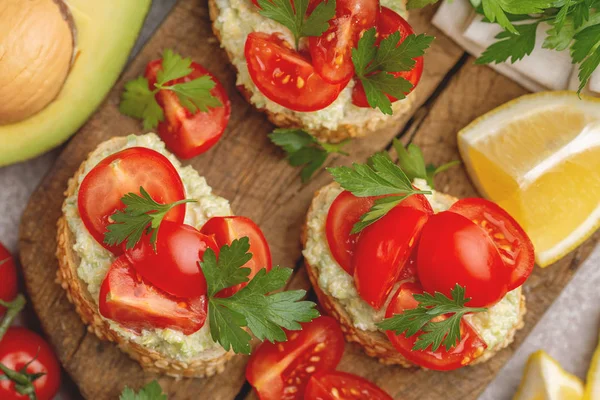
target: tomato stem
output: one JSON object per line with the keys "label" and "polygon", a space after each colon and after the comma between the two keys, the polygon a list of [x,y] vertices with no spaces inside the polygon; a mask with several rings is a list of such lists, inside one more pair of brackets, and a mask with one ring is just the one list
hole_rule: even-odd
{"label": "tomato stem", "polygon": [[29,362],[19,371],[12,370],[0,362],[0,371],[4,373],[5,377],[15,383],[15,391],[22,395],[27,395],[30,400],[38,400],[33,382],[46,374],[44,373],[36,373],[30,374],[26,371],[29,364],[37,358],[34,358]]}
{"label": "tomato stem", "polygon": [[25,297],[20,293],[13,301],[9,302],[4,301],[0,299],[0,306],[7,308],[6,314],[0,323],[0,342],[4,335],[15,318],[24,307],[26,302]]}

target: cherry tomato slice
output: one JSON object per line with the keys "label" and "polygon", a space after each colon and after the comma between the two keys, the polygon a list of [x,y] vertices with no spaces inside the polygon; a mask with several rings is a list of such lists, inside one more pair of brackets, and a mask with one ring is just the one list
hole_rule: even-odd
{"label": "cherry tomato slice", "polygon": [[459,200],[448,210],[462,215],[474,222],[483,229],[494,243],[503,261],[512,270],[508,287],[509,291],[521,286],[532,273],[534,266],[534,248],[530,239],[518,223],[506,211],[496,204],[481,198],[469,198]]}
{"label": "cherry tomato slice", "polygon": [[[20,327],[10,327],[0,342],[0,363],[12,370],[17,371],[28,365],[25,372],[29,374],[43,374],[39,378],[35,379],[33,383],[37,400],[52,400],[56,395],[60,386],[61,369],[57,359],[50,346],[42,337],[27,329]],[[4,400],[28,400],[29,396],[17,393],[14,381],[5,378],[4,373],[0,370],[0,398]]]}
{"label": "cherry tomato slice", "polygon": [[[210,91],[221,103],[220,107],[211,108],[206,112],[198,110],[195,114],[182,106],[175,92],[165,90],[159,91],[156,95],[157,101],[164,111],[165,120],[159,123],[158,132],[168,149],[183,159],[189,159],[207,151],[217,143],[222,136],[229,121],[231,110],[231,105],[225,89],[214,75],[198,63],[192,62],[191,66],[193,70],[188,76],[166,83],[169,85],[187,82],[203,76],[209,76],[216,86]],[[150,89],[154,88],[157,73],[162,69],[162,59],[150,61],[146,68],[145,76],[148,80]]]}
{"label": "cherry tomato slice", "polygon": [[271,100],[291,110],[304,112],[315,111],[325,108],[333,102],[344,87],[342,84],[330,84],[324,81],[315,71],[311,63],[297,52],[292,49],[290,45],[277,34],[269,34],[254,32],[247,36],[245,47],[245,56],[251,78],[262,94]]}
{"label": "cherry tomato slice", "polygon": [[336,0],[336,15],[329,23],[329,28],[320,36],[309,37],[309,50],[315,70],[325,81],[335,84],[341,83],[346,85],[354,74],[354,66],[352,60],[352,49],[357,45],[361,32],[375,26],[379,10],[379,0]]}
{"label": "cherry tomato slice", "polygon": [[[16,297],[18,292],[17,287],[17,280],[16,269],[13,257],[1,242],[0,244],[0,300],[7,301],[7,302],[11,301]],[[0,306],[0,319],[6,311],[4,307]]]}
{"label": "cherry tomato slice", "polygon": [[[386,332],[389,339],[398,352],[408,360],[418,365],[428,369],[444,371],[457,369],[469,364],[475,359],[482,355],[487,345],[470,324],[463,318],[461,322],[461,339],[459,344],[447,351],[443,345],[434,353],[431,349],[423,350],[412,350],[417,338],[422,332],[408,338],[403,334],[397,335],[391,331]],[[414,294],[422,294],[423,290],[419,283],[403,283],[394,295],[386,311],[386,319],[394,315],[401,314],[406,310],[417,308],[418,302],[413,298]]]}
{"label": "cherry tomato slice", "polygon": [[325,227],[329,247],[333,257],[342,268],[351,275],[354,273],[352,262],[355,247],[359,234],[350,234],[355,223],[359,221],[361,216],[367,212],[373,205],[376,197],[357,197],[348,191],[342,191],[333,202],[328,212]]}
{"label": "cherry tomato slice", "polygon": [[117,322],[124,327],[139,332],[144,329],[164,329],[168,328],[180,331],[185,335],[189,335],[199,330],[204,325],[207,314],[207,301],[206,294],[195,298],[187,299],[172,296],[150,284],[141,277],[130,264],[125,256],[121,256],[112,264],[101,287],[99,301],[99,311],[104,317]]}
{"label": "cherry tomato slice", "polygon": [[[250,246],[250,252],[253,258],[243,266],[252,270],[249,276],[250,281],[255,276],[258,271],[264,268],[269,272],[272,267],[271,253],[267,242],[260,228],[250,218],[239,216],[230,216],[226,217],[214,217],[208,220],[199,231],[206,235],[213,236],[219,248],[225,245],[230,245],[236,239],[248,237]],[[217,294],[217,297],[230,297],[248,284],[246,282],[232,287],[224,289]]]}
{"label": "cherry tomato slice", "polygon": [[287,341],[278,343],[263,342],[253,353],[246,368],[246,378],[255,389],[261,400],[299,400],[304,399],[304,392],[310,376],[316,372],[334,370],[342,358],[345,343],[341,329],[336,320],[330,317],[322,316],[308,323],[302,323],[302,331],[287,331]]}
{"label": "cherry tomato slice", "polygon": [[[185,190],[178,172],[167,158],[161,154],[151,149],[140,147],[134,147],[123,150],[105,158],[88,173],[81,183],[78,196],[78,209],[84,225],[97,242],[117,256],[123,253],[121,246],[109,246],[104,243],[104,235],[110,222],[109,217],[117,211],[125,207],[121,200],[124,195],[131,192],[139,194],[139,188],[143,187],[156,202],[163,204],[172,203],[185,198]],[[165,216],[165,220],[183,223],[185,213],[185,205],[181,205],[174,208]]]}
{"label": "cherry tomato slice", "polygon": [[305,400],[361,400],[365,399],[374,400],[392,400],[391,396],[369,381],[357,375],[350,374],[346,372],[334,371],[322,371],[312,376],[308,382],[306,390]]}
{"label": "cherry tomato slice", "polygon": [[[379,16],[377,28],[379,35],[377,45],[383,39],[396,31],[400,31],[400,38],[399,45],[408,36],[414,33],[412,28],[405,19],[391,9],[385,7],[381,7],[381,11]],[[409,71],[393,72],[394,77],[401,77],[409,81],[414,86],[407,94],[413,91],[419,82],[423,73],[424,65],[423,56],[415,58],[415,65],[413,69]],[[352,96],[353,104],[359,107],[370,107],[367,100],[363,87],[360,81],[356,80]],[[393,96],[387,95],[391,102],[398,101]]]}
{"label": "cherry tomato slice", "polygon": [[502,299],[507,294],[510,269],[506,267],[494,244],[487,234],[477,225],[466,217],[453,212],[445,211],[432,216],[424,227],[419,245],[417,263],[419,279],[427,293],[440,292],[448,296],[457,283],[466,289],[466,297],[472,298],[466,305],[472,307],[490,307]]}
{"label": "cherry tomato slice", "polygon": [[426,198],[421,194],[410,196],[378,221],[364,229],[361,233],[355,248],[355,252],[352,262],[354,269],[354,279],[359,296],[376,309],[380,310],[407,263],[419,239],[420,233],[432,212],[431,208]]}

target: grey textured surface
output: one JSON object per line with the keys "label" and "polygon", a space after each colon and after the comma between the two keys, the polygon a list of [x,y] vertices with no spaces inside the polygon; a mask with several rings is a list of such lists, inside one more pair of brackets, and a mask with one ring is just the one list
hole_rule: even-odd
{"label": "grey textured surface", "polygon": [[[529,354],[542,347],[556,358],[571,372],[584,376],[593,350],[598,339],[598,328],[600,324],[600,265],[600,247],[581,268],[572,281],[546,314],[512,359],[503,369],[481,397],[480,400],[502,400],[511,398],[519,382],[524,364]],[[0,206],[3,211],[0,215],[0,239],[11,251],[16,251],[19,221],[30,195],[53,163],[61,149],[57,149],[33,160],[8,167],[0,168]],[[154,0],[152,7],[132,56],[136,54],[170,10],[177,0]],[[58,399],[75,399],[79,397],[68,380],[64,389]]]}

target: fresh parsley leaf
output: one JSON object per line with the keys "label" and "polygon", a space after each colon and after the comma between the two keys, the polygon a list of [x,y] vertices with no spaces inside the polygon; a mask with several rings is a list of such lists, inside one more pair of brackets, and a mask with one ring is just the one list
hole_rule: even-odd
{"label": "fresh parsley leaf", "polygon": [[507,14],[534,14],[543,13],[545,9],[554,6],[554,0],[529,0],[525,1],[521,0],[482,0],[483,11],[487,19],[491,22],[496,22],[507,31],[515,35],[519,35],[521,33],[518,28],[512,24]]}
{"label": "fresh parsley leaf", "polygon": [[125,387],[118,400],[167,400],[166,394],[164,394],[160,385],[156,380],[155,380],[142,387],[137,394],[132,388]]}
{"label": "fresh parsley leaf", "polygon": [[151,129],[155,127],[164,120],[164,114],[162,109],[155,99],[155,92],[149,89],[147,79],[141,76],[126,83],[125,87],[119,107],[120,112],[125,115],[138,119],[142,119],[143,123],[144,129]]}
{"label": "fresh parsley leaf", "polygon": [[[451,292],[451,298],[437,292],[433,294],[425,293],[414,295],[415,300],[420,303],[416,308],[406,310],[401,314],[397,314],[377,324],[380,329],[387,331],[392,331],[398,334],[403,334],[407,337],[411,337],[419,334],[412,350],[425,350],[429,348],[434,352],[438,350],[441,345],[448,351],[459,343],[461,339],[460,325],[463,316],[467,314],[487,311],[487,308],[473,308],[465,306],[471,299],[465,297],[465,288],[457,284]],[[437,318],[445,316],[442,321]]]}
{"label": "fresh parsley leaf", "polygon": [[347,140],[337,144],[320,143],[315,137],[300,129],[275,129],[269,136],[272,142],[283,149],[287,154],[288,163],[293,166],[304,166],[301,172],[301,178],[303,182],[308,181],[315,171],[319,169],[326,160],[329,154],[335,153],[345,155],[349,155],[342,151],[342,147],[349,142]]}
{"label": "fresh parsley leaf", "polygon": [[361,219],[353,228],[353,233],[359,232],[366,227],[380,219],[396,205],[407,197],[414,194],[431,194],[431,191],[422,191],[414,189],[410,180],[398,165],[393,163],[388,157],[381,154],[375,154],[367,164],[355,164],[351,167],[343,167],[328,168],[334,179],[341,187],[359,197],[390,195],[394,196],[377,200],[374,205]]}
{"label": "fresh parsley leaf", "polygon": [[563,4],[558,13],[557,13],[553,24],[555,29],[557,33],[561,33],[560,32],[564,26],[571,6],[575,3],[575,0],[565,0],[564,4]]}
{"label": "fresh parsley leaf", "polygon": [[503,62],[509,59],[513,63],[531,54],[535,47],[536,39],[536,33],[538,22],[530,24],[524,24],[515,26],[515,33],[504,31],[498,34],[496,38],[500,40],[488,47],[481,56],[476,60],[476,64],[498,63]]}
{"label": "fresh parsley leaf", "polygon": [[161,86],[170,81],[182,78],[190,74],[193,70],[191,67],[192,60],[189,58],[184,58],[174,52],[170,49],[166,49],[163,53],[162,58],[162,69],[157,72],[157,85]]}
{"label": "fresh parsley leaf", "polygon": [[586,86],[593,72],[597,69],[600,64],[600,24],[585,28],[574,36],[574,42],[571,48],[571,55],[574,61],[580,63],[578,76],[580,81],[579,92]]}
{"label": "fresh parsley leaf", "polygon": [[[299,290],[268,294],[284,287],[292,273],[291,269],[275,267],[270,271],[262,269],[248,282],[249,268],[243,267],[251,258],[249,242],[248,237],[232,241],[231,246],[222,246],[218,259],[213,250],[209,248],[205,253],[203,259],[199,264],[207,281],[209,304],[209,323],[213,340],[221,344],[225,350],[231,349],[237,353],[249,354],[251,350],[250,342],[251,338],[245,327],[260,340],[268,340],[272,342],[286,340],[286,335],[282,328],[293,330],[301,329],[299,322],[308,322],[320,315],[315,308],[316,304],[301,300],[307,292]],[[249,283],[229,298],[221,298],[214,296],[221,290],[244,282]]]}
{"label": "fresh parsley leaf", "polygon": [[130,249],[134,247],[144,234],[152,234],[150,241],[153,246],[156,243],[159,227],[165,215],[173,208],[179,205],[196,201],[186,199],[168,204],[161,204],[155,201],[143,187],[140,187],[140,195],[133,193],[128,193],[123,196],[121,200],[126,207],[122,210],[118,210],[110,217],[113,222],[107,226],[107,231],[104,237],[104,243],[110,246],[119,245],[126,241],[126,248]]}
{"label": "fresh parsley leaf", "polygon": [[387,94],[397,99],[403,99],[412,88],[412,84],[402,77],[396,77],[392,73],[412,70],[415,64],[414,58],[422,56],[433,40],[433,37],[424,35],[409,35],[400,43],[400,34],[396,32],[383,39],[376,47],[376,29],[372,28],[364,32],[356,47],[352,49],[352,59],[357,77],[359,78],[364,89],[367,100],[371,107],[378,108],[385,114],[392,114],[392,104]]}
{"label": "fresh parsley leaf", "polygon": [[578,91],[580,92],[584,89],[592,74],[597,69],[600,64],[600,48],[596,48],[596,50],[588,57],[585,60],[580,66],[578,76],[580,81],[580,85]]}
{"label": "fresh parsley leaf", "polygon": [[411,9],[422,8],[430,4],[434,4],[438,2],[440,0],[408,0],[407,5],[407,9]]}
{"label": "fresh parsley leaf", "polygon": [[393,144],[395,150],[398,156],[398,164],[406,174],[411,182],[417,178],[426,180],[428,184],[431,188],[434,188],[434,176],[454,166],[461,164],[461,162],[457,160],[447,163],[437,167],[431,164],[426,166],[423,155],[419,147],[411,143],[405,148],[399,140],[394,139]]}
{"label": "fresh parsley leaf", "polygon": [[166,86],[162,86],[161,89],[167,89],[173,91],[177,96],[181,104],[192,113],[196,113],[199,109],[202,112],[208,112],[210,108],[214,108],[222,106],[222,104],[219,99],[211,94],[211,91],[216,85],[210,76],[202,76],[198,78],[187,82]]}
{"label": "fresh parsley leaf", "polygon": [[260,8],[259,13],[263,16],[273,20],[283,25],[290,30],[295,39],[295,44],[297,49],[301,37],[310,36],[319,36],[329,28],[329,21],[335,16],[336,4],[336,0],[328,0],[319,4],[308,17],[306,14],[310,0],[293,0],[293,5],[291,0],[258,0]]}

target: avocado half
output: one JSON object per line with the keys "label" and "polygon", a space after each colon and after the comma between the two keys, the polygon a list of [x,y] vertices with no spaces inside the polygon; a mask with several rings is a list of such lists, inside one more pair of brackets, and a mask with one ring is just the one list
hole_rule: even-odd
{"label": "avocado half", "polygon": [[74,27],[73,31],[75,44],[74,53],[74,61],[60,91],[55,99],[39,112],[21,121],[5,125],[0,125],[0,166],[6,165],[32,158],[61,144],[79,129],[101,103],[118,78],[126,62],[147,14],[152,0],[104,0],[100,1],[80,0],[62,0],[71,15]]}

